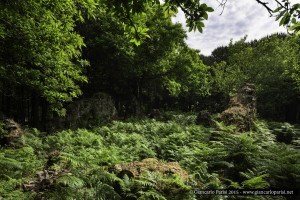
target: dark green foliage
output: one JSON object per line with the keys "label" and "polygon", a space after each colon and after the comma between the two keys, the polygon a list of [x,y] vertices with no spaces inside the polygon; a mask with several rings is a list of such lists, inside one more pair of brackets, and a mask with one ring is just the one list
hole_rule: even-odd
{"label": "dark green foliage", "polygon": [[78,26],[78,30],[85,38],[86,48],[83,49],[83,57],[90,61],[91,66],[87,70],[87,75],[89,78],[89,84],[83,86],[84,95],[89,96],[100,91],[104,91],[112,96],[115,100],[117,108],[121,117],[125,117],[136,115],[148,114],[153,109],[159,109],[163,107],[173,106],[178,99],[189,99],[190,95],[194,97],[191,102],[198,96],[205,96],[208,92],[207,67],[203,65],[198,56],[198,52],[188,47],[184,41],[186,34],[181,24],[173,24],[171,18],[172,14],[166,14],[163,7],[157,6],[148,10],[147,15],[143,15],[132,19],[134,23],[144,25],[148,30],[148,37],[144,38],[139,46],[133,45],[124,34],[126,31],[120,27],[118,19],[110,15],[106,15],[99,17],[96,21],[91,20],[82,25]]}
{"label": "dark green foliage", "polygon": [[[250,80],[257,85],[259,97],[259,111],[264,116],[279,117],[299,104],[299,36],[273,36],[247,44],[244,39],[226,47],[217,48],[210,57],[203,61],[212,67],[205,66],[198,56],[199,52],[188,47],[184,41],[186,35],[181,25],[172,23],[171,18],[176,13],[178,6],[184,13],[190,30],[202,30],[204,21],[213,9],[197,0],[166,0],[163,5],[157,0],[136,1],[104,0],[68,0],[64,1],[30,0],[26,1],[4,0],[0,4],[0,111],[17,120],[38,127],[46,127],[49,120],[65,114],[65,106],[84,92],[87,98],[98,92],[106,92],[112,95],[122,116],[127,117],[132,114],[140,115],[153,109],[173,108],[190,111],[208,107],[211,111],[222,110],[229,96],[242,83]],[[216,122],[214,127],[204,127],[195,124],[196,115],[191,113],[161,112],[157,119],[129,120],[125,122],[115,121],[109,124],[91,129],[65,130],[48,135],[29,128],[18,134],[11,134],[0,120],[0,140],[7,139],[10,134],[17,141],[11,145],[0,145],[0,199],[166,199],[203,199],[192,192],[194,188],[205,189],[240,188],[253,189],[275,187],[300,188],[299,132],[290,124],[281,124],[277,127],[268,127],[264,122],[257,122],[255,131],[238,133],[235,127]],[[171,172],[147,171],[133,177],[116,173],[112,169],[117,165],[143,160],[147,158],[158,159],[159,163],[174,162],[189,173],[188,181]],[[291,30],[299,33],[299,4],[279,5],[275,12],[281,25],[292,25]],[[211,88],[215,89],[210,98],[206,99]],[[208,199],[219,199],[224,197],[212,196]],[[88,85],[82,85],[87,79],[91,80]],[[265,197],[254,197],[254,199],[265,199]],[[219,100],[215,106],[214,98]],[[84,68],[90,63],[90,68]]]}
{"label": "dark green foliage", "polygon": [[[167,35],[167,39],[161,39],[159,45],[172,49],[173,36],[177,34],[183,43],[184,32],[179,24],[175,25],[171,23],[171,18],[177,11],[177,6],[185,12],[188,26],[192,29],[201,31],[204,26],[203,21],[208,19],[208,13],[214,10],[205,4],[194,0],[185,1],[181,0],[161,2],[156,0],[138,1],[76,0],[57,1],[37,0],[30,0],[21,2],[14,0],[9,1],[3,0],[0,5],[0,89],[2,97],[0,107],[9,117],[19,118],[23,122],[29,120],[33,126],[40,128],[40,122],[45,123],[49,111],[54,111],[60,115],[66,115],[65,105],[82,94],[81,85],[90,79],[94,82],[97,75],[91,73],[85,74],[89,61],[95,66],[94,60],[86,60],[99,54],[108,59],[101,64],[107,65],[106,61],[114,68],[108,70],[104,69],[105,73],[101,73],[100,81],[106,80],[103,86],[106,90],[109,80],[105,79],[112,74],[116,74],[115,79],[123,72],[133,71],[133,77],[131,73],[119,78],[113,89],[119,92],[123,89],[117,87],[126,83],[130,79],[128,87],[135,92],[135,81],[131,80],[142,74],[136,74],[137,67],[132,70],[132,66],[138,65],[147,68],[144,62],[135,62],[134,48],[146,42],[151,43],[146,51],[152,50],[153,44],[159,40],[158,36]],[[172,79],[164,80],[169,90],[173,89],[176,80]],[[82,57],[82,49],[86,46],[90,49],[86,52],[94,54]],[[154,55],[160,55],[162,48],[154,46]],[[159,10],[161,17],[153,19],[154,10]],[[93,50],[100,45],[104,47],[99,51]],[[163,28],[164,21],[168,23],[167,27]],[[156,63],[157,59],[149,57],[152,61]],[[157,27],[152,21],[156,23],[163,22]],[[131,69],[123,68],[123,64]],[[83,30],[93,24],[88,30]],[[102,65],[98,71],[103,71]],[[166,56],[163,52],[160,57]],[[95,39],[91,42],[90,38]],[[162,66],[158,65],[160,70]],[[120,73],[116,72],[121,69]],[[91,29],[91,33],[87,34]]]}
{"label": "dark green foliage", "polygon": [[270,123],[270,127],[273,131],[276,136],[276,140],[279,142],[283,142],[290,145],[294,138],[295,140],[296,132],[299,132],[299,130],[297,129],[292,125],[288,123],[281,124],[279,123]]}
{"label": "dark green foliage", "polygon": [[[3,0],[0,5],[1,12],[0,29],[0,93],[1,97],[0,108],[7,116],[41,129],[46,129],[48,120],[56,117],[53,111],[60,115],[65,115],[65,106],[84,92],[87,98],[99,91],[110,93],[117,102],[119,111],[124,111],[124,116],[144,114],[154,108],[178,108],[189,111],[205,107],[203,103],[199,107],[199,101],[210,92],[209,82],[214,89],[212,96],[219,99],[228,98],[228,89],[225,85],[237,86],[249,76],[236,76],[235,70],[226,70],[225,74],[222,66],[220,70],[211,69],[213,81],[209,81],[209,75],[208,69],[199,58],[199,52],[187,47],[184,41],[186,35],[180,24],[173,24],[171,18],[180,8],[184,13],[190,30],[197,30],[201,32],[208,14],[214,10],[202,2],[195,0],[157,1],[149,0],[145,1],[95,0],[67,0],[63,2],[42,0],[30,0],[21,2]],[[262,96],[271,96],[283,88],[287,92],[279,96],[285,100],[284,96],[292,97],[293,101],[284,102],[284,106],[291,106],[296,103],[297,95],[291,95],[297,84],[298,66],[294,66],[298,48],[294,48],[291,59],[281,58],[292,50],[285,47],[274,50],[277,56],[267,54],[265,57],[277,58],[285,65],[293,66],[294,71],[287,70],[282,73],[282,68],[273,67],[279,72],[281,84],[274,90],[269,86],[275,83],[269,80],[267,86],[262,88]],[[278,14],[277,19],[283,25],[292,25],[292,29],[297,33],[299,22],[299,4],[287,2],[288,7],[279,5],[273,14]],[[233,51],[231,47],[220,47],[214,51],[209,59],[204,59],[209,66],[216,62],[231,60],[230,65],[235,64],[240,65],[231,54],[238,53]],[[272,111],[274,103],[271,98],[262,103],[265,110],[271,115],[280,108]],[[249,60],[254,60],[251,52],[243,51],[237,56],[244,64]],[[261,51],[268,50],[272,52],[274,45],[266,45],[266,48],[255,48],[254,58],[262,55]],[[231,81],[232,77],[243,77],[238,80]],[[248,72],[249,66],[247,67],[241,71]],[[237,50],[244,50],[242,44]],[[252,73],[249,78],[256,77]],[[297,47],[297,41],[292,43]]]}
{"label": "dark green foliage", "polygon": [[5,199],[33,199],[35,195],[30,192],[24,192],[21,187],[22,183],[32,178],[37,171],[42,170],[46,162],[44,154],[45,153],[39,152],[41,146],[36,144],[41,144],[41,138],[37,137],[32,133],[28,133],[28,137],[25,137],[24,146],[16,149],[9,147],[0,149],[0,198],[1,196]]}
{"label": "dark green foliage", "polygon": [[[260,117],[280,121],[288,121],[294,123],[299,122],[299,117],[297,117],[299,112],[299,81],[297,77],[299,77],[299,36],[289,36],[281,34],[276,34],[259,39],[250,42],[246,42],[246,36],[233,44],[232,40],[226,48],[218,48],[221,55],[214,59],[211,70],[212,74],[212,91],[225,97],[235,94],[240,86],[245,83],[254,83],[257,89],[257,109]],[[220,100],[216,98],[212,101],[219,102]]]}
{"label": "dark green foliage", "polygon": [[[88,3],[88,1],[78,2],[78,8],[75,1],[67,1],[61,2],[55,1],[51,2],[30,0],[32,1],[25,1],[21,3],[17,1],[2,1],[0,6],[1,12],[1,20],[0,27],[3,27],[3,34],[0,41],[2,47],[0,57],[1,79],[1,83],[6,82],[12,86],[18,86],[22,85],[32,89],[26,91],[36,91],[48,101],[54,110],[61,112],[63,101],[70,101],[81,93],[77,83],[86,81],[86,77],[82,75],[82,67],[88,63],[80,58],[81,54],[81,49],[84,44],[81,36],[74,31],[75,23],[82,19],[81,8],[89,12],[93,12],[92,6],[93,2]],[[11,87],[12,92],[15,87]]]}

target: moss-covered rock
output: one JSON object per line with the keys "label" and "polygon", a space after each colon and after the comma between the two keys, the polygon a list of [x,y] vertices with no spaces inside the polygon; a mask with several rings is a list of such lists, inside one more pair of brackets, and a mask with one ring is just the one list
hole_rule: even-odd
{"label": "moss-covered rock", "polygon": [[196,124],[201,125],[203,125],[207,127],[211,126],[213,124],[212,121],[212,114],[207,110],[203,110],[199,112],[196,119]]}
{"label": "moss-covered rock", "polygon": [[113,99],[108,95],[104,93],[98,93],[89,98],[87,98],[76,101],[69,106],[68,110],[67,123],[69,127],[70,128],[87,127],[95,125],[97,125],[102,122],[107,122],[111,120],[117,115],[117,111],[114,105]]}
{"label": "moss-covered rock", "polygon": [[0,122],[0,146],[14,146],[20,143],[20,139],[23,134],[23,130],[22,130],[20,125],[12,119],[5,119],[5,120]]}
{"label": "moss-covered rock", "polygon": [[254,84],[251,84],[247,83],[243,85],[242,85],[238,91],[237,95],[236,95],[232,98],[231,98],[228,109],[227,109],[221,113],[220,118],[226,125],[236,125],[238,131],[248,131],[252,128],[254,121],[256,117],[256,89]]}
{"label": "moss-covered rock", "polygon": [[130,177],[137,177],[141,175],[144,171],[158,172],[162,174],[175,174],[179,176],[183,181],[187,181],[188,179],[188,173],[183,169],[181,167],[177,162],[168,162],[166,163],[158,160],[154,158],[147,158],[140,161],[139,161],[123,164],[118,164],[116,165],[111,169],[121,176],[125,175],[125,174]]}

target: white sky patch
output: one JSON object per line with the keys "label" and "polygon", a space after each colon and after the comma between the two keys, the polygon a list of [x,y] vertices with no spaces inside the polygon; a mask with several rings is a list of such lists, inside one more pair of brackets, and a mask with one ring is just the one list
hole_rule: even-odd
{"label": "white sky patch", "polygon": [[[203,33],[195,32],[187,32],[188,37],[186,41],[188,45],[192,48],[201,50],[201,54],[208,55],[217,47],[227,45],[231,40],[236,41],[248,34],[247,41],[260,38],[278,32],[286,32],[285,27],[279,27],[279,22],[273,17],[271,17],[265,8],[254,0],[228,0],[222,15],[220,15],[222,9],[217,1],[218,0],[209,0],[207,4],[215,9],[215,11],[209,14],[208,20],[204,21],[205,25]],[[178,22],[183,24],[185,28],[185,18],[183,12],[180,11],[174,19],[173,17],[173,22]],[[270,0],[270,5],[273,9],[277,4],[272,4],[272,0]]]}

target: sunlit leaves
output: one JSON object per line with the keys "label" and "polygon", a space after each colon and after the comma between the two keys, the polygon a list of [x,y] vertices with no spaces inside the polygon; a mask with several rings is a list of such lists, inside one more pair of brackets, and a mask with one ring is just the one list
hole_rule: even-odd
{"label": "sunlit leaves", "polygon": [[128,1],[114,0],[110,1],[106,0],[87,0],[81,1],[77,0],[55,1],[41,0],[43,1],[32,0],[20,2],[14,0],[12,1],[4,1],[0,6],[1,11],[0,18],[0,41],[3,48],[1,51],[1,61],[0,66],[2,79],[18,85],[25,85],[32,90],[36,92],[48,102],[53,110],[63,114],[64,112],[62,108],[64,104],[79,96],[81,93],[78,83],[87,82],[87,78],[83,75],[83,71],[88,62],[81,59],[81,51],[84,46],[83,39],[75,30],[76,26],[85,22],[86,19],[96,19],[104,15],[111,16],[118,20],[118,26],[123,27],[125,35],[130,42],[138,46],[150,38],[150,29],[144,24],[155,8],[163,8],[165,18],[169,18],[175,14],[179,8],[185,12],[187,19],[187,25],[194,30],[198,29],[201,33],[204,26],[203,20],[209,19],[207,13],[214,10],[205,4],[195,0],[184,1],[180,0],[176,1],[166,1],[162,4],[159,0],[152,1],[132,0]]}
{"label": "sunlit leaves", "polygon": [[280,20],[279,23],[280,26],[285,26],[289,27],[289,30],[296,32],[296,33],[300,31],[300,24],[299,26],[300,20],[300,3],[291,4],[291,2],[284,0],[282,0],[282,4],[278,4],[278,8],[273,11],[273,13],[277,14],[276,19],[276,21]]}
{"label": "sunlit leaves", "polygon": [[194,4],[190,2],[186,5],[184,3],[184,6],[191,6],[192,4],[195,8],[196,9],[191,12],[184,10],[186,9],[181,9],[184,11],[186,18],[186,23],[189,28],[189,31],[196,30],[197,30],[202,33],[205,25],[204,25],[203,21],[208,19],[208,12],[213,12],[214,10],[213,8],[209,7],[204,3],[203,4],[197,3]]}
{"label": "sunlit leaves", "polygon": [[[174,1],[166,0],[161,5],[160,1],[141,1],[137,0],[125,1],[127,2],[116,0],[111,1],[104,1],[111,13],[118,18],[124,23],[126,29],[127,26],[136,27],[133,19],[136,15],[139,17],[148,12],[155,7],[159,7],[160,6],[164,8],[165,15],[172,16],[178,12],[178,9],[180,9],[185,13],[187,25],[190,31],[198,29],[201,33],[204,26],[203,21],[208,19],[208,12],[212,12],[214,8],[208,7],[205,3],[201,3],[196,0],[190,0],[186,1],[178,0]],[[136,29],[134,34],[130,34],[135,37],[131,41],[136,44],[140,44],[137,41],[147,35],[137,29]],[[140,38],[138,38],[133,35],[139,35]]]}
{"label": "sunlit leaves", "polygon": [[[68,102],[81,94],[78,83],[88,81],[83,75],[83,67],[87,65],[87,62],[81,59],[81,50],[84,45],[82,37],[74,31],[76,21],[83,21],[83,17],[92,16],[96,9],[97,4],[94,0],[82,1],[75,1],[71,0],[65,1],[38,1],[32,0],[30,1],[25,1],[21,3],[12,1],[1,4],[1,10],[6,10],[6,12],[1,12],[1,16],[4,22],[5,32],[4,36],[1,41],[6,52],[5,58],[2,58],[3,63],[1,63],[5,68],[5,72],[8,76],[3,76],[4,79],[9,79],[12,83],[15,78],[18,84],[22,84],[36,91],[49,102],[52,109],[62,114],[65,112],[62,109],[64,102]],[[8,67],[9,62],[12,67]],[[11,57],[15,59],[10,61]]]}
{"label": "sunlit leaves", "polygon": [[229,45],[229,55],[222,58],[227,62],[219,61],[213,68],[214,72],[213,81],[215,84],[214,88],[228,94],[234,94],[241,84],[248,82],[255,83],[259,101],[258,105],[257,103],[259,114],[265,117],[276,118],[283,117],[284,114],[277,110],[280,106],[287,105],[295,100],[299,94],[299,55],[299,37],[283,35],[273,35],[264,38],[258,41],[246,42],[246,38]]}

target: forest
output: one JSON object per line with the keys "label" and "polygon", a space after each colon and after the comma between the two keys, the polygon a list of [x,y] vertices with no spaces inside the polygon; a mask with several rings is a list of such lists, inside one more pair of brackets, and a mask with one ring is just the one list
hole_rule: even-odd
{"label": "forest", "polygon": [[[300,199],[300,3],[288,0],[275,0],[277,7],[273,8],[267,1],[252,0],[264,8],[280,26],[284,26],[288,32],[268,35],[262,38],[249,41],[246,36],[214,49],[210,55],[204,55],[186,44],[187,32],[180,23],[175,23],[171,20],[180,10],[184,13],[188,31],[205,31],[205,22],[214,10],[207,1],[191,0],[61,0],[1,0],[0,6],[0,200],[82,200],[193,200],[208,199],[217,200],[230,199],[293,200]],[[227,0],[221,0],[219,5],[225,9]]]}

